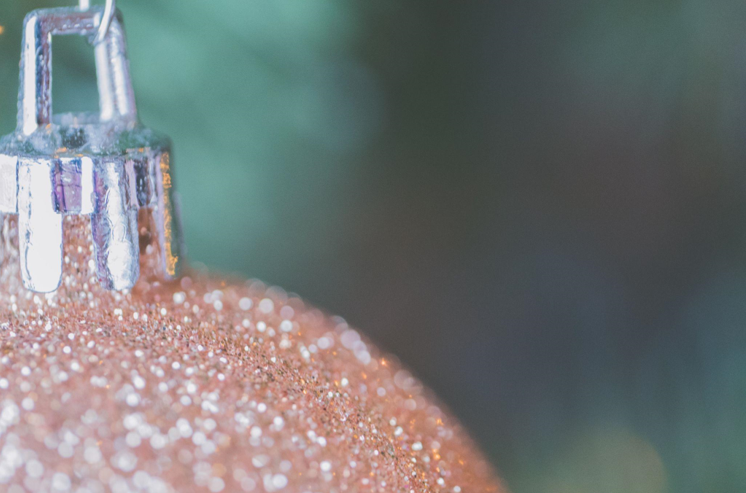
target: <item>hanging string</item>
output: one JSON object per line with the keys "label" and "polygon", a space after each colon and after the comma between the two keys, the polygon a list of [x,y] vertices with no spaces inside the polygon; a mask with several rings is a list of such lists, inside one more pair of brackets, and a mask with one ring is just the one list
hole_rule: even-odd
{"label": "hanging string", "polygon": [[[100,43],[105,37],[108,32],[111,22],[116,11],[116,0],[106,0],[104,11],[101,18],[97,34],[94,40],[94,44]],[[79,0],[79,8],[82,10],[88,10],[90,7],[90,0]]]}

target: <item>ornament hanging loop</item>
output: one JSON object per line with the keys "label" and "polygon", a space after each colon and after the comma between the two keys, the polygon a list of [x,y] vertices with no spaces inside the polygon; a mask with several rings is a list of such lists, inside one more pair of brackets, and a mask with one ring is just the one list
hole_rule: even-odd
{"label": "ornament hanging loop", "polygon": [[[81,35],[93,40],[100,31],[101,22],[106,15],[105,8],[95,7],[85,11],[74,9],[63,9],[41,10],[31,14],[25,20],[21,70],[21,85],[19,93],[19,107],[18,128],[28,137],[38,129],[52,123],[52,49],[52,35]],[[100,121],[127,120],[135,123],[137,113],[126,51],[125,33],[121,19],[115,15],[109,23],[109,29],[103,41],[94,47],[100,100]]]}
{"label": "ornament hanging loop", "polygon": [[52,292],[61,285],[63,266],[63,215],[84,215],[90,218],[94,266],[100,283],[105,289],[126,290],[134,286],[140,274],[140,230],[138,222],[141,215],[150,240],[161,252],[154,266],[165,281],[178,275],[181,253],[181,239],[171,165],[171,144],[168,138],[142,126],[138,120],[127,55],[123,21],[119,12],[115,10],[103,40],[94,47],[100,101],[98,114],[82,113],[52,115],[52,39],[59,35],[82,35],[93,42],[108,18],[106,12],[115,4],[112,0],[105,7],[44,9],[31,12],[24,20],[20,80],[18,125],[15,133],[0,138],[0,214],[18,215],[20,274],[25,288],[35,292]]}
{"label": "ornament hanging loop", "polygon": [[[96,36],[93,40],[93,45],[98,44],[103,41],[107,34],[116,10],[116,0],[106,0],[104,11],[101,18]],[[79,9],[86,12],[90,7],[90,0],[79,0]]]}

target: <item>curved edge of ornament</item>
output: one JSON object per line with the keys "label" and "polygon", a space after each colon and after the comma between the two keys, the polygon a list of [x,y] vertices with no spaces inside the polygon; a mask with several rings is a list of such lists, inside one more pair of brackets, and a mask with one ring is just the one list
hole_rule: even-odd
{"label": "curved edge of ornament", "polygon": [[[189,269],[175,282],[163,283],[153,267],[155,249],[141,257],[143,275],[130,293],[107,291],[96,282],[89,220],[83,216],[64,217],[66,268],[60,288],[49,296],[35,296],[22,286],[18,262],[5,262],[0,277],[0,448],[11,445],[21,458],[8,476],[0,469],[0,486],[34,484],[43,493],[53,481],[91,489],[135,488],[135,482],[147,480],[164,493],[208,492],[214,489],[229,492],[347,491],[440,493],[505,492],[486,457],[450,412],[397,359],[378,349],[370,340],[339,317],[329,315],[278,288],[269,288],[257,281],[236,281]],[[17,256],[17,217],[5,217],[2,231],[5,258]],[[61,453],[58,445],[75,442]]]}

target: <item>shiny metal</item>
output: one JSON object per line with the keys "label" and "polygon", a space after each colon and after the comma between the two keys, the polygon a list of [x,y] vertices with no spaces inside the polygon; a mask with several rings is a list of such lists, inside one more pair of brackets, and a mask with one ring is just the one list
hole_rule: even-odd
{"label": "shiny metal", "polygon": [[[52,123],[52,94],[51,90],[52,58],[52,36],[77,34],[89,37],[97,33],[97,19],[102,16],[101,8],[94,8],[84,12],[74,9],[39,10],[27,15],[25,22],[22,47],[20,100],[18,120],[19,130],[30,136],[40,127]],[[118,10],[112,20],[105,39],[96,45],[95,50],[101,117],[101,121],[109,121],[115,118],[127,119],[134,122],[137,118],[135,99],[129,72],[129,64],[126,53],[126,42],[120,14]]]}
{"label": "shiny metal", "polygon": [[96,201],[91,219],[92,232],[96,257],[96,268],[100,282],[107,288],[120,290],[129,288],[139,276],[139,237],[137,227],[137,204],[132,200],[129,183],[133,183],[132,169],[126,169],[124,158],[105,162],[96,170],[94,182]]}
{"label": "shiny metal", "polygon": [[62,274],[62,216],[54,210],[54,201],[53,184],[51,178],[54,164],[53,160],[42,160],[29,157],[19,157],[18,174],[18,201],[20,258],[22,269],[22,278],[26,288],[38,292],[53,292],[59,285]]}
{"label": "shiny metal", "polygon": [[107,0],[106,2],[104,11],[100,19],[99,24],[99,28],[95,39],[94,40],[94,44],[98,44],[103,41],[108,33],[109,28],[114,16],[116,9],[116,0]]}
{"label": "shiny metal", "polygon": [[23,283],[28,289],[39,292],[55,291],[62,279],[62,217],[69,214],[88,215],[91,219],[96,269],[99,280],[105,288],[120,290],[132,288],[139,275],[138,209],[144,208],[150,212],[152,233],[160,248],[162,275],[167,279],[177,276],[181,260],[182,243],[173,187],[170,139],[139,124],[126,51],[126,41],[120,11],[114,11],[106,36],[94,47],[100,100],[100,114],[52,114],[52,36],[74,34],[88,37],[92,43],[106,10],[95,6],[85,12],[75,7],[34,11],[27,16],[24,28],[21,63],[18,122],[16,132],[0,139],[0,213],[18,214]]}
{"label": "shiny metal", "polygon": [[[105,37],[108,32],[109,27],[116,10],[116,0],[106,0],[105,8],[100,21],[98,30],[93,42],[95,44],[100,43]],[[79,0],[79,9],[86,12],[90,7],[90,0]]]}

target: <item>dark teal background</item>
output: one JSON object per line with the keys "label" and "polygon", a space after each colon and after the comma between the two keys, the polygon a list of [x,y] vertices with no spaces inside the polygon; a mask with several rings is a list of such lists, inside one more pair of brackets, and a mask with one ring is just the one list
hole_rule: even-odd
{"label": "dark teal background", "polygon": [[[464,421],[516,493],[742,492],[746,490],[746,231],[746,3],[733,0],[480,1],[428,0],[119,0],[127,25],[134,79],[142,121],[174,137],[177,175],[191,260],[282,286],[349,320],[409,364]],[[97,109],[92,52],[81,39],[55,39],[54,94],[56,111]],[[22,18],[31,8],[70,5],[61,1],[2,0],[0,8],[0,128],[7,133],[14,128]]]}

